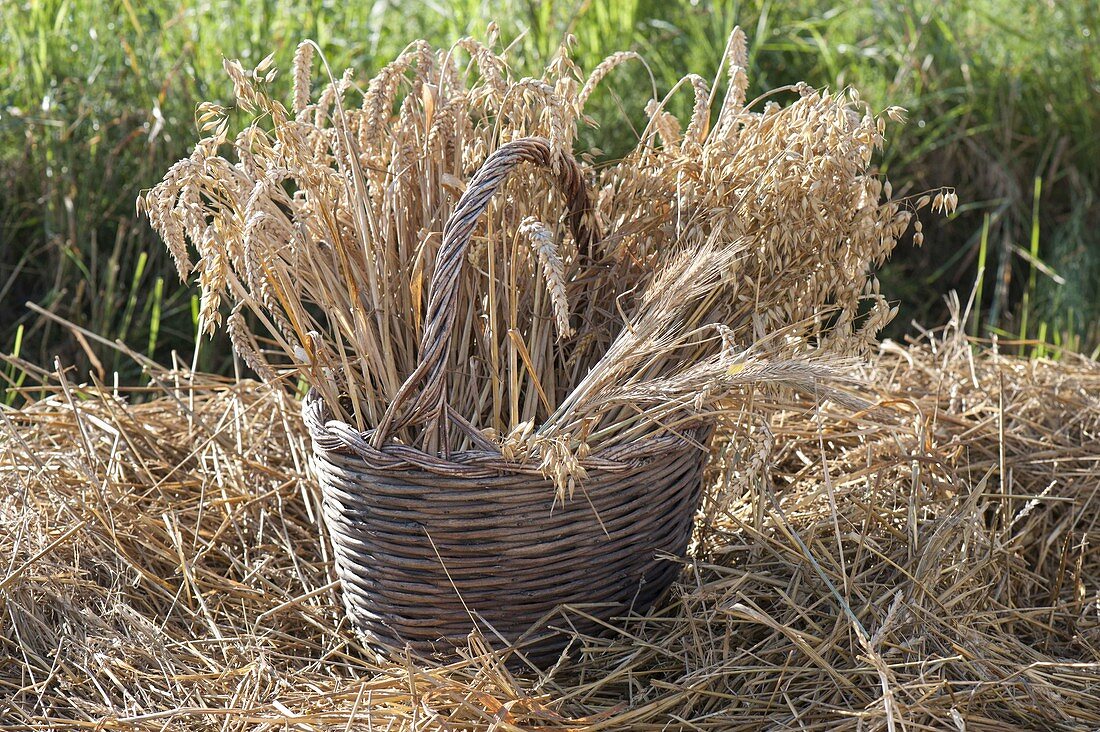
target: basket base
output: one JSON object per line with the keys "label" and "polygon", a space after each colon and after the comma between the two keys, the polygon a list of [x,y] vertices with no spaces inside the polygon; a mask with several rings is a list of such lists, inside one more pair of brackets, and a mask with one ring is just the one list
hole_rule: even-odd
{"label": "basket base", "polygon": [[356,626],[356,632],[363,643],[380,656],[394,660],[404,658],[407,650],[423,658],[443,662],[453,661],[456,655],[477,654],[471,646],[471,635],[478,638],[479,645],[490,650],[509,653],[505,664],[514,669],[532,668],[543,670],[559,662],[564,652],[585,638],[606,635],[615,624],[615,619],[631,615],[643,615],[658,604],[679,574],[681,567],[677,561],[661,561],[638,586],[635,597],[629,602],[590,604],[567,604],[556,607],[536,622],[526,631],[511,639],[491,626],[484,618],[475,618],[466,632],[440,636],[433,640],[405,640],[394,635],[376,633],[377,622]]}

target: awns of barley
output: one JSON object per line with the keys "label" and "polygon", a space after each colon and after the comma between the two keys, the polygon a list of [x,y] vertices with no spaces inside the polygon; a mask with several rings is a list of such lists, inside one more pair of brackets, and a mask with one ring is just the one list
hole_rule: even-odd
{"label": "awns of barley", "polygon": [[[267,92],[271,69],[224,64],[241,108],[266,111],[238,135],[229,135],[221,107],[189,160],[173,166],[141,202],[185,277],[199,273],[204,325],[214,329],[228,307],[230,336],[247,364],[265,379],[291,374],[317,387],[338,416],[364,431],[374,427],[416,365],[444,225],[473,173],[503,143],[526,135],[547,138],[552,152],[551,172],[528,165],[513,171],[476,223],[462,269],[446,358],[447,400],[454,413],[518,458],[568,462],[561,450],[596,451],[703,416],[765,409],[780,386],[845,402],[847,364],[875,347],[877,334],[895,313],[870,280],[923,204],[947,211],[957,203],[952,191],[931,192],[915,207],[893,199],[871,166],[886,126],[856,95],[791,85],[793,101],[761,89],[765,102],[747,103],[747,43],[737,28],[727,43],[716,88],[694,73],[643,105],[650,124],[631,151],[612,164],[594,165],[599,156],[574,147],[587,101],[615,67],[641,58],[634,52],[615,53],[586,76],[575,65],[565,42],[541,76],[516,79],[496,41],[465,40],[438,52],[421,40],[365,82],[351,70],[311,92],[314,44],[302,43],[294,57],[292,115]],[[569,231],[567,206],[553,179],[571,153],[591,194],[582,218],[601,233],[591,249],[580,253]],[[668,110],[671,96],[692,90],[691,118],[681,122]],[[466,428],[450,430],[451,451],[482,444]],[[425,427],[413,424],[394,436],[408,445],[424,445]]]}

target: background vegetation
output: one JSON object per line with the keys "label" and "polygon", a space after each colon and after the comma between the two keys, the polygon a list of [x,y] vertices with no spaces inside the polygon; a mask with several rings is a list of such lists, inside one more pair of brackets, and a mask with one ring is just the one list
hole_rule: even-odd
{"label": "background vegetation", "polygon": [[[135,212],[134,201],[196,140],[195,107],[203,99],[231,104],[231,86],[220,69],[223,56],[254,64],[270,52],[285,70],[300,39],[317,39],[335,69],[353,64],[367,76],[418,36],[442,46],[496,22],[504,39],[517,38],[511,57],[519,74],[536,71],[568,31],[578,36],[577,60],[588,70],[611,51],[637,49],[649,60],[664,91],[687,71],[713,76],[729,30],[739,23],[751,37],[750,95],[798,80],[835,88],[852,84],[878,110],[895,103],[910,109],[910,123],[890,141],[881,164],[900,193],[955,184],[962,204],[953,220],[927,223],[923,248],[903,246],[882,277],[884,290],[903,304],[894,333],[942,319],[942,295],[953,288],[969,293],[982,266],[979,304],[969,325],[976,334],[1037,341],[1020,347],[1041,355],[1065,347],[1087,351],[1100,344],[1100,48],[1100,0],[1022,3],[1015,0],[909,0],[857,3],[834,0],[756,0],[684,4],[666,0],[594,0],[425,3],[412,11],[406,2],[349,3],[326,0],[147,0],[34,0],[0,4],[0,350],[37,364],[74,363],[107,379],[118,369],[124,380],[137,376],[132,360],[56,323],[26,302],[163,362],[175,352],[189,362],[193,350],[196,304],[192,290],[179,284],[161,244]],[[639,68],[627,65],[599,93],[596,115],[602,124],[585,138],[612,154],[628,148],[650,89]],[[200,365],[208,369],[230,369],[229,348],[205,348]],[[18,368],[0,369],[0,391],[19,377]]]}

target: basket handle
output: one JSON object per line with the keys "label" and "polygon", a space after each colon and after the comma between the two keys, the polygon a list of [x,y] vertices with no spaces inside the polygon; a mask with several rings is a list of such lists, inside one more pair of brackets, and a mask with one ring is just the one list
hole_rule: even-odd
{"label": "basket handle", "polygon": [[[442,430],[447,415],[446,366],[456,316],[461,273],[468,245],[478,219],[486,209],[491,198],[512,170],[521,163],[528,162],[552,169],[568,203],[568,222],[580,250],[589,253],[596,238],[595,231],[586,222],[589,205],[589,197],[581,169],[571,155],[563,152],[555,155],[547,139],[529,136],[504,144],[491,154],[470,181],[444,228],[442,241],[429,287],[427,310],[416,369],[407,377],[381,419],[372,439],[376,447],[381,447],[392,433],[410,424],[429,421]],[[411,406],[403,408],[411,398]]]}

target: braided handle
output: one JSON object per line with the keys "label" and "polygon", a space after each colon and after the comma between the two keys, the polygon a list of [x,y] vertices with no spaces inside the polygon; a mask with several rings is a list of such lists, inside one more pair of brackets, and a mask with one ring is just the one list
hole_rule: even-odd
{"label": "braided handle", "polygon": [[[417,366],[400,388],[376,429],[373,440],[376,447],[381,447],[392,433],[410,424],[424,422],[442,428],[447,414],[446,389],[446,366],[451,337],[456,319],[460,277],[467,248],[478,218],[486,209],[491,198],[512,170],[521,163],[529,162],[555,170],[557,181],[568,201],[568,222],[581,251],[588,251],[595,240],[595,232],[584,222],[590,206],[581,168],[570,155],[563,153],[555,158],[548,140],[531,136],[506,143],[492,153],[471,180],[446,224],[429,290],[427,310]],[[404,408],[411,398],[413,404]]]}

